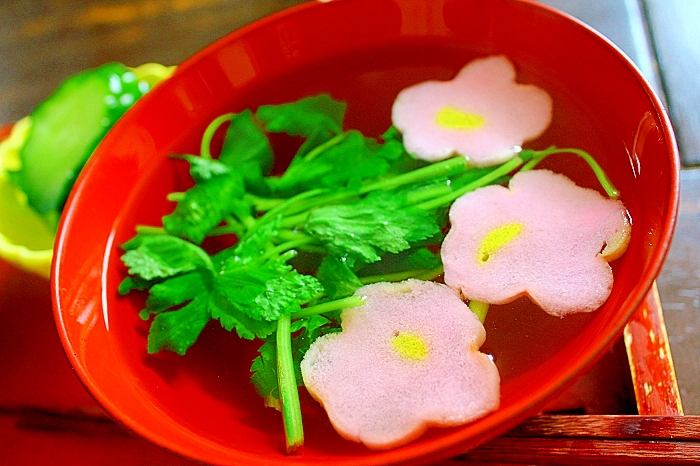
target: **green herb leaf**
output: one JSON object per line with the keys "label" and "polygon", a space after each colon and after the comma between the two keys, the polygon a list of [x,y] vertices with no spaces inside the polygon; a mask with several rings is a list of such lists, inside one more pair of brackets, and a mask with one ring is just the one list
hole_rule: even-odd
{"label": "green herb leaf", "polygon": [[242,199],[245,192],[244,184],[242,178],[223,164],[214,160],[199,159],[195,157],[189,157],[190,161],[196,160],[193,166],[193,174],[198,180],[197,184],[186,192],[183,199],[179,201],[173,213],[163,217],[163,224],[167,232],[190,240],[196,243],[201,243],[211,229],[217,226],[228,216],[235,212],[239,216],[245,213],[250,216],[251,203]]}
{"label": "green herb leaf", "polygon": [[305,226],[306,230],[320,242],[326,246],[332,254],[340,258],[346,258],[350,267],[354,267],[356,263],[370,263],[378,261],[385,252],[397,253],[410,248],[413,243],[430,238],[440,233],[440,228],[434,214],[406,204],[406,196],[396,192],[377,191],[354,203],[319,208],[311,212]]}
{"label": "green herb leaf", "polygon": [[298,163],[304,160],[305,157],[314,149],[324,145],[332,139],[334,135],[323,128],[315,128],[306,139],[299,149],[290,163],[288,170]]}
{"label": "green herb leaf", "polygon": [[152,322],[150,329],[147,348],[149,353],[154,353],[164,349],[184,355],[186,351],[196,340],[211,318],[207,296],[203,294],[198,296],[183,307],[177,310],[158,314]]}
{"label": "green herb leaf", "polygon": [[320,282],[314,277],[309,275],[301,274],[289,266],[288,272],[278,278],[267,281],[265,290],[255,300],[256,307],[260,310],[260,315],[264,318],[276,320],[281,314],[290,314],[301,309],[300,304],[308,302],[323,293],[324,289]]}
{"label": "green herb leaf", "polygon": [[428,249],[424,247],[418,247],[395,254],[386,254],[382,256],[382,260],[368,265],[357,271],[357,276],[360,277],[383,275],[415,270],[420,271],[431,270],[435,269],[441,265],[441,260],[439,256]]}
{"label": "green herb leaf", "polygon": [[382,136],[383,141],[395,141],[402,142],[403,138],[402,134],[396,127],[392,125],[385,132]]}
{"label": "green herb leaf", "polygon": [[279,231],[279,217],[267,222],[262,222],[258,219],[254,230],[250,230],[247,235],[243,238],[235,245],[221,251],[214,256],[213,262],[219,265],[220,268],[233,267],[239,267],[261,258],[272,244]]}
{"label": "green herb leaf", "polygon": [[334,324],[325,317],[318,315],[314,315],[307,318],[297,320],[292,323],[292,332],[297,333],[292,339],[292,345],[296,379],[299,386],[303,386],[303,380],[300,368],[301,361],[312,343],[320,336],[324,334],[340,331],[339,325],[331,326]]}
{"label": "green herb leaf", "polygon": [[[267,400],[266,404],[274,406],[278,404],[269,400],[279,400],[279,393],[277,371],[277,356],[275,338],[267,338],[258,350],[259,354],[254,360],[251,367],[251,380],[258,394]],[[300,362],[312,343],[322,334],[341,330],[330,326],[331,321],[321,316],[312,316],[308,318],[300,319],[293,322],[291,330],[295,335],[292,339],[292,345],[295,373],[298,386],[303,386],[303,381],[300,368]]]}
{"label": "green herb leaf", "polygon": [[273,192],[280,196],[289,196],[313,188],[327,188],[358,187],[363,180],[380,176],[388,172],[390,168],[390,164],[385,157],[396,157],[396,148],[387,148],[370,138],[366,138],[356,131],[350,131],[338,137],[337,143],[324,147],[316,154],[313,149],[307,153],[305,158],[297,162],[286,171],[280,178],[268,178],[268,182]]}
{"label": "green herb leaf", "polygon": [[346,262],[333,255],[329,255],[324,258],[319,267],[317,273],[317,277],[322,284],[328,297],[332,299],[337,299],[346,297],[352,295],[362,284],[358,277],[348,266]]}
{"label": "green herb leaf", "polygon": [[169,278],[160,283],[153,285],[149,291],[149,296],[146,302],[146,307],[139,315],[145,320],[152,314],[160,313],[169,309],[180,305],[194,299],[198,296],[207,292],[207,281],[211,283],[211,276],[205,278],[203,274],[199,272],[191,272],[184,274]]}
{"label": "green herb leaf", "polygon": [[317,295],[323,292],[323,288],[316,278],[298,273],[293,267],[285,263],[291,256],[278,256],[264,259],[267,249],[279,230],[277,222],[273,221],[262,225],[251,235],[233,247],[222,251],[214,256],[213,262],[220,265],[216,278],[216,288],[219,299],[213,317],[219,319],[222,325],[229,330],[235,328],[242,338],[260,337],[264,338],[274,330],[274,322],[282,315],[288,315],[299,310],[302,303],[312,300]]}
{"label": "green herb leaf", "polygon": [[238,114],[234,115],[227,131],[219,158],[221,162],[240,173],[246,185],[251,192],[261,195],[266,194],[267,188],[263,180],[263,176],[268,174],[272,167],[274,157],[270,143],[264,131],[254,120],[252,112],[248,109]]}
{"label": "green herb leaf", "polygon": [[181,155],[174,157],[186,160],[190,166],[190,174],[196,183],[204,182],[221,175],[227,175],[230,171],[228,166],[216,160],[208,158],[192,155]]}
{"label": "green herb leaf", "polygon": [[218,277],[219,289],[238,312],[256,320],[262,320],[273,321],[278,319],[280,315],[292,314],[300,309],[300,302],[307,302],[324,290],[321,284],[313,277],[297,273],[292,267],[279,260],[272,260],[261,263],[252,263],[247,266],[240,266],[235,257],[227,260]]}
{"label": "green herb leaf", "polygon": [[159,282],[159,280],[145,280],[139,277],[135,276],[127,276],[120,284],[118,288],[118,293],[121,295],[125,295],[134,290],[147,290],[155,284]]}
{"label": "green herb leaf", "polygon": [[256,115],[257,119],[266,123],[265,129],[270,132],[283,132],[291,135],[308,136],[320,128],[332,134],[341,132],[342,124],[346,107],[345,103],[333,100],[328,94],[322,94],[317,96],[307,97],[292,103],[277,105],[266,105],[259,107]]}
{"label": "green herb leaf", "polygon": [[274,333],[276,326],[276,322],[251,318],[229,300],[230,293],[224,293],[220,285],[211,292],[209,305],[212,318],[218,319],[222,327],[228,331],[235,330],[238,336],[245,339],[251,340],[255,338],[265,338]]}
{"label": "green herb leaf", "polygon": [[[251,366],[251,381],[258,395],[267,400],[273,400],[277,400],[277,405],[279,405],[279,391],[277,373],[277,355],[275,339],[271,338],[265,340],[258,350],[259,354],[254,360]],[[275,403],[266,400],[266,405],[275,405]]]}
{"label": "green herb leaf", "polygon": [[127,252],[122,256],[122,260],[129,268],[129,274],[136,275],[142,279],[147,280],[170,277],[199,269],[213,270],[211,259],[203,249],[187,241],[170,235],[139,235],[122,246]]}

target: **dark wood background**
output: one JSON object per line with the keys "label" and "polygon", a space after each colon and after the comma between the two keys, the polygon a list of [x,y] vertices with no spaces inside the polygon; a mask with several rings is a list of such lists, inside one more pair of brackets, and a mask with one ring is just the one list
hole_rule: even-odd
{"label": "dark wood background", "polygon": [[[6,0],[0,3],[0,124],[14,121],[26,115],[67,77],[82,70],[111,61],[121,61],[133,67],[147,62],[177,64],[213,41],[242,26],[269,14],[302,2],[298,0]],[[700,414],[700,232],[700,81],[700,0],[542,0],[548,4],[566,11],[594,27],[608,37],[633,59],[666,103],[673,120],[685,168],[682,173],[682,203],[676,237],[663,272],[658,282],[686,414]]]}

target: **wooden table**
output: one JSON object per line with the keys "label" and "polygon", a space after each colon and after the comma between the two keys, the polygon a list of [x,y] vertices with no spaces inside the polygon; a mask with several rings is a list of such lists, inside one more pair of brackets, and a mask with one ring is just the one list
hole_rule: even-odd
{"label": "wooden table", "polygon": [[[700,360],[700,168],[700,122],[700,0],[606,0],[588,3],[577,0],[543,0],[591,24],[623,49],[637,64],[667,104],[675,126],[683,161],[681,204],[677,234],[658,285],[658,294],[652,293],[625,331],[636,338],[621,339],[595,369],[581,378],[568,394],[549,407],[558,414],[545,414],[447,464],[474,462],[560,463],[601,461],[652,462],[700,461]],[[0,4],[0,123],[13,122],[27,114],[65,78],[81,70],[113,60],[135,65],[152,61],[175,65],[212,41],[256,19],[302,1],[298,0],[134,0],[9,0]],[[79,384],[64,356],[54,328],[47,282],[0,262],[0,318],[0,462],[5,465],[40,464],[118,465],[193,464],[131,436],[109,420]],[[649,364],[636,356],[662,351],[674,354],[675,374],[671,364]],[[648,339],[650,325],[658,338]],[[26,309],[27,313],[11,313],[8,309]],[[561,414],[563,408],[578,414]],[[633,348],[632,341],[645,347]],[[566,402],[578,397],[575,405]]]}

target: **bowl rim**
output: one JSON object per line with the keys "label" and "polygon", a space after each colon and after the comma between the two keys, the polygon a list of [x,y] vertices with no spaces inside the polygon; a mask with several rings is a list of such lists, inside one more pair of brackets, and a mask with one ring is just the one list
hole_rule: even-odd
{"label": "bowl rim", "polygon": [[[669,116],[661,100],[633,62],[621,49],[591,27],[576,18],[553,7],[531,0],[503,0],[510,3],[522,3],[572,23],[574,27],[581,28],[595,41],[599,42],[612,53],[618,56],[637,80],[649,99],[660,123],[660,129],[665,141],[665,150],[669,154],[670,180],[669,202],[661,219],[663,227],[658,237],[659,246],[651,254],[646,273],[642,278],[641,283],[625,300],[630,310],[607,337],[598,341],[591,353],[597,356],[587,361],[579,361],[564,370],[557,383],[541,387],[531,395],[532,403],[527,410],[514,405],[509,410],[501,409],[485,420],[476,439],[472,436],[466,438],[458,431],[430,439],[427,443],[413,443],[399,449],[376,452],[376,456],[359,458],[352,464],[373,464],[404,463],[412,461],[443,458],[461,453],[514,427],[532,414],[548,400],[560,393],[575,380],[575,376],[590,368],[619,337],[626,323],[650,291],[667,255],[676,225],[680,195],[680,157]],[[107,150],[101,144],[79,176],[74,188],[69,197],[57,231],[51,275],[52,299],[55,320],[60,339],[69,360],[76,374],[87,390],[108,413],[131,431],[173,452],[190,457],[190,451],[145,427],[127,416],[106,397],[82,366],[64,321],[61,266],[65,258],[63,246],[69,233],[73,215],[75,215],[74,204],[87,181],[88,175],[99,163],[101,156]],[[354,0],[317,0],[288,8],[253,22],[222,37],[208,45],[184,61],[175,72],[174,77],[229,44],[264,26],[313,9],[325,8],[324,3],[350,2]],[[254,458],[242,454],[236,459],[256,462]],[[137,105],[144,105],[151,97],[147,94]],[[269,460],[258,459],[261,463],[270,464]]]}

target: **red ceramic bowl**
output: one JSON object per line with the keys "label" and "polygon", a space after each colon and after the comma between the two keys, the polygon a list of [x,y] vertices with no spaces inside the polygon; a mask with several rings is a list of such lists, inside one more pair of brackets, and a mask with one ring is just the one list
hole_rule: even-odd
{"label": "red ceramic bowl", "polygon": [[[263,20],[230,34],[183,63],[173,77],[139,101],[106,137],[80,177],[69,200],[58,235],[52,282],[56,318],[65,349],[81,381],[112,416],[126,427],[165,448],[200,461],[221,464],[384,464],[434,461],[456,455],[503,432],[532,415],[591,364],[614,341],[660,271],[672,234],[677,209],[679,160],[670,124],[662,105],[640,73],[617,48],[583,24],[539,4],[514,0],[343,0],[326,3],[308,3]],[[432,429],[411,444],[388,451],[374,451],[342,439],[332,428],[323,410],[302,392],[306,445],[299,454],[285,455],[281,414],[264,406],[249,383],[249,369],[256,347],[212,324],[185,356],[145,353],[148,324],[136,316],[144,301],[137,297],[119,297],[116,288],[126,273],[119,246],[133,235],[135,224],[156,224],[173,207],[164,197],[186,184],[167,156],[173,153],[196,153],[204,127],[219,114],[270,103],[281,103],[324,91],[349,103],[346,125],[374,136],[389,128],[391,103],[401,88],[428,79],[447,79],[472,58],[493,54],[507,54],[517,66],[519,81],[539,84],[555,98],[553,125],[532,146],[540,149],[552,144],[582,148],[594,155],[621,191],[634,223],[633,235],[627,254],[614,263],[615,285],[608,302],[596,312],[560,319],[549,316],[524,300],[491,309],[486,324],[488,339],[482,350],[493,354],[502,376],[502,404],[497,411],[473,423],[458,428]],[[597,186],[586,164],[563,156],[549,166],[566,173],[581,185]]]}

